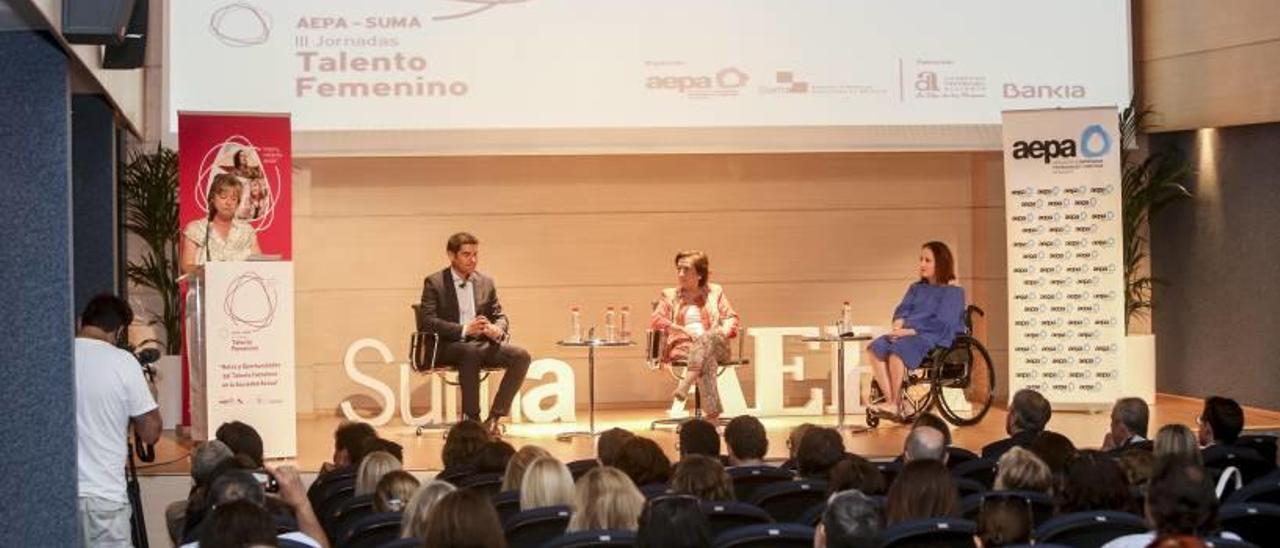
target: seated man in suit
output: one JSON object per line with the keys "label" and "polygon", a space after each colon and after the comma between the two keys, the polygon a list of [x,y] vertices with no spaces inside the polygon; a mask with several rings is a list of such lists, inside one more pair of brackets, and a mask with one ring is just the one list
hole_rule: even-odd
{"label": "seated man in suit", "polygon": [[1261,460],[1261,456],[1252,448],[1235,445],[1244,426],[1244,415],[1241,406],[1232,399],[1216,396],[1211,396],[1205,400],[1201,415],[1197,417],[1199,442],[1203,447],[1202,452],[1203,460],[1206,464],[1223,459],[1230,455]]}
{"label": "seated man in suit", "polygon": [[980,455],[985,459],[997,459],[1013,447],[1026,447],[1046,426],[1051,417],[1051,405],[1043,396],[1034,390],[1022,389],[1015,394],[1011,402],[1006,422],[1006,430],[1010,437],[984,446]]}
{"label": "seated man in suit", "polygon": [[1152,441],[1146,438],[1148,432],[1149,410],[1146,402],[1139,398],[1127,397],[1116,401],[1111,412],[1109,432],[1105,435],[1101,450],[1114,456],[1131,449],[1152,450]]}
{"label": "seated man in suit", "polygon": [[437,363],[457,366],[464,420],[480,420],[479,386],[481,369],[485,367],[503,366],[506,370],[485,422],[486,429],[495,434],[499,433],[501,418],[509,413],[511,403],[524,380],[531,358],[526,350],[508,343],[508,320],[500,305],[493,280],[477,271],[479,239],[469,233],[461,232],[450,237],[446,247],[450,263],[450,267],[426,277],[421,299],[422,325],[419,330],[438,333]]}

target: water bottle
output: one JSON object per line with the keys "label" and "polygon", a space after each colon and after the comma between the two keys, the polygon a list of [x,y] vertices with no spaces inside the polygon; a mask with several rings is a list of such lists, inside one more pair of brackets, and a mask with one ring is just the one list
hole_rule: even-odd
{"label": "water bottle", "polygon": [[851,305],[849,301],[844,301],[842,307],[841,317],[838,335],[842,335],[851,331],[852,327],[851,309]]}
{"label": "water bottle", "polygon": [[604,318],[605,326],[605,342],[616,342],[616,334],[615,315],[614,307],[610,306],[606,310]]}
{"label": "water bottle", "polygon": [[570,321],[571,319],[570,329],[569,342],[577,343],[582,341],[582,331],[580,314],[580,310],[579,306],[575,305],[570,307]]}
{"label": "water bottle", "polygon": [[630,325],[629,314],[630,316],[629,306],[622,306],[620,312],[620,317],[619,336],[621,341],[630,341],[631,339]]}

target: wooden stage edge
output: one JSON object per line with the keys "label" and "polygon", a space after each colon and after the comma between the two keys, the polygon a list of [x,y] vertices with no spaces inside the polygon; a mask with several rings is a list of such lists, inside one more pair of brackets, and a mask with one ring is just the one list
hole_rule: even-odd
{"label": "wooden stage edge", "polygon": [[[579,423],[510,424],[504,439],[517,448],[530,444],[541,446],[561,460],[568,461],[594,457],[594,443],[585,437],[563,442],[556,440],[556,433],[586,429],[586,410],[579,411]],[[428,431],[416,437],[414,427],[403,424],[397,416],[377,430],[380,436],[401,444],[404,448],[405,469],[420,472],[438,471],[441,467],[440,454],[444,439],[440,431]],[[314,473],[331,457],[333,449],[332,432],[343,421],[337,416],[310,417],[302,416],[298,419],[298,458],[276,461],[297,465],[301,471]],[[669,428],[656,431],[649,430],[650,421],[666,417],[665,409],[648,407],[640,409],[598,409],[596,415],[597,432],[614,427],[622,427],[654,440],[674,459],[676,436]],[[1068,436],[1079,448],[1097,448],[1109,427],[1109,412],[1056,411],[1047,428]],[[878,429],[843,434],[847,450],[873,459],[890,458],[900,453],[907,430],[905,426],[882,422]],[[179,438],[167,430],[157,445],[155,463],[139,465],[139,475],[188,475],[190,468],[189,454],[193,444],[189,438]],[[1195,429],[1195,420],[1201,409],[1202,399],[1160,393],[1151,413],[1150,435],[1166,424],[1180,423]],[[954,444],[977,452],[985,444],[1005,437],[1006,410],[998,405],[977,425],[952,429]],[[836,424],[835,415],[814,416],[761,417],[769,437],[768,459],[786,459],[786,437],[792,428],[804,422],[827,426]],[[1280,412],[1246,406],[1246,430],[1280,430]],[[846,424],[864,426],[863,414],[846,416]]]}

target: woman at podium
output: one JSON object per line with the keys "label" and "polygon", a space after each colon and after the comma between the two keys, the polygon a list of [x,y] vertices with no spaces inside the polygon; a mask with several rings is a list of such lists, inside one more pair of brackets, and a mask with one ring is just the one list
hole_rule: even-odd
{"label": "woman at podium", "polygon": [[658,361],[662,363],[683,362],[687,364],[686,373],[674,392],[673,412],[683,409],[690,385],[696,384],[706,418],[714,421],[722,412],[716,381],[719,363],[729,359],[728,340],[736,335],[739,324],[738,316],[720,286],[708,282],[709,264],[707,256],[700,251],[682,251],[676,255],[675,261],[678,287],[664,289],[651,318],[651,330],[665,331],[667,338]]}
{"label": "woman at podium", "polygon": [[884,389],[885,400],[874,405],[873,410],[882,414],[900,415],[901,397],[901,386],[907,371],[919,368],[924,357],[936,346],[950,346],[956,335],[964,330],[963,317],[966,302],[963,289],[955,284],[954,261],[949,248],[941,242],[932,241],[922,245],[918,266],[919,280],[911,285],[893,314],[893,329],[887,334],[876,339],[868,346],[867,353],[877,384]]}
{"label": "woman at podium", "polygon": [[241,180],[230,174],[219,174],[213,180],[208,195],[209,215],[205,218],[192,221],[183,228],[181,267],[184,274],[191,272],[207,262],[220,261],[242,261],[260,252],[255,228],[247,222],[236,218],[243,191]]}

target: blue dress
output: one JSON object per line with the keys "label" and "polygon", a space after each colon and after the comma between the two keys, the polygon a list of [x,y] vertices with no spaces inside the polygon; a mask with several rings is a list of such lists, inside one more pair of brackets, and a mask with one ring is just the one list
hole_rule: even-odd
{"label": "blue dress", "polygon": [[868,347],[879,360],[887,360],[890,354],[897,354],[909,369],[916,370],[930,350],[938,346],[950,346],[956,335],[964,331],[963,316],[966,303],[963,287],[952,285],[934,285],[921,281],[913,284],[893,313],[894,320],[903,319],[905,328],[914,329],[918,334],[891,341],[886,334],[874,340]]}

